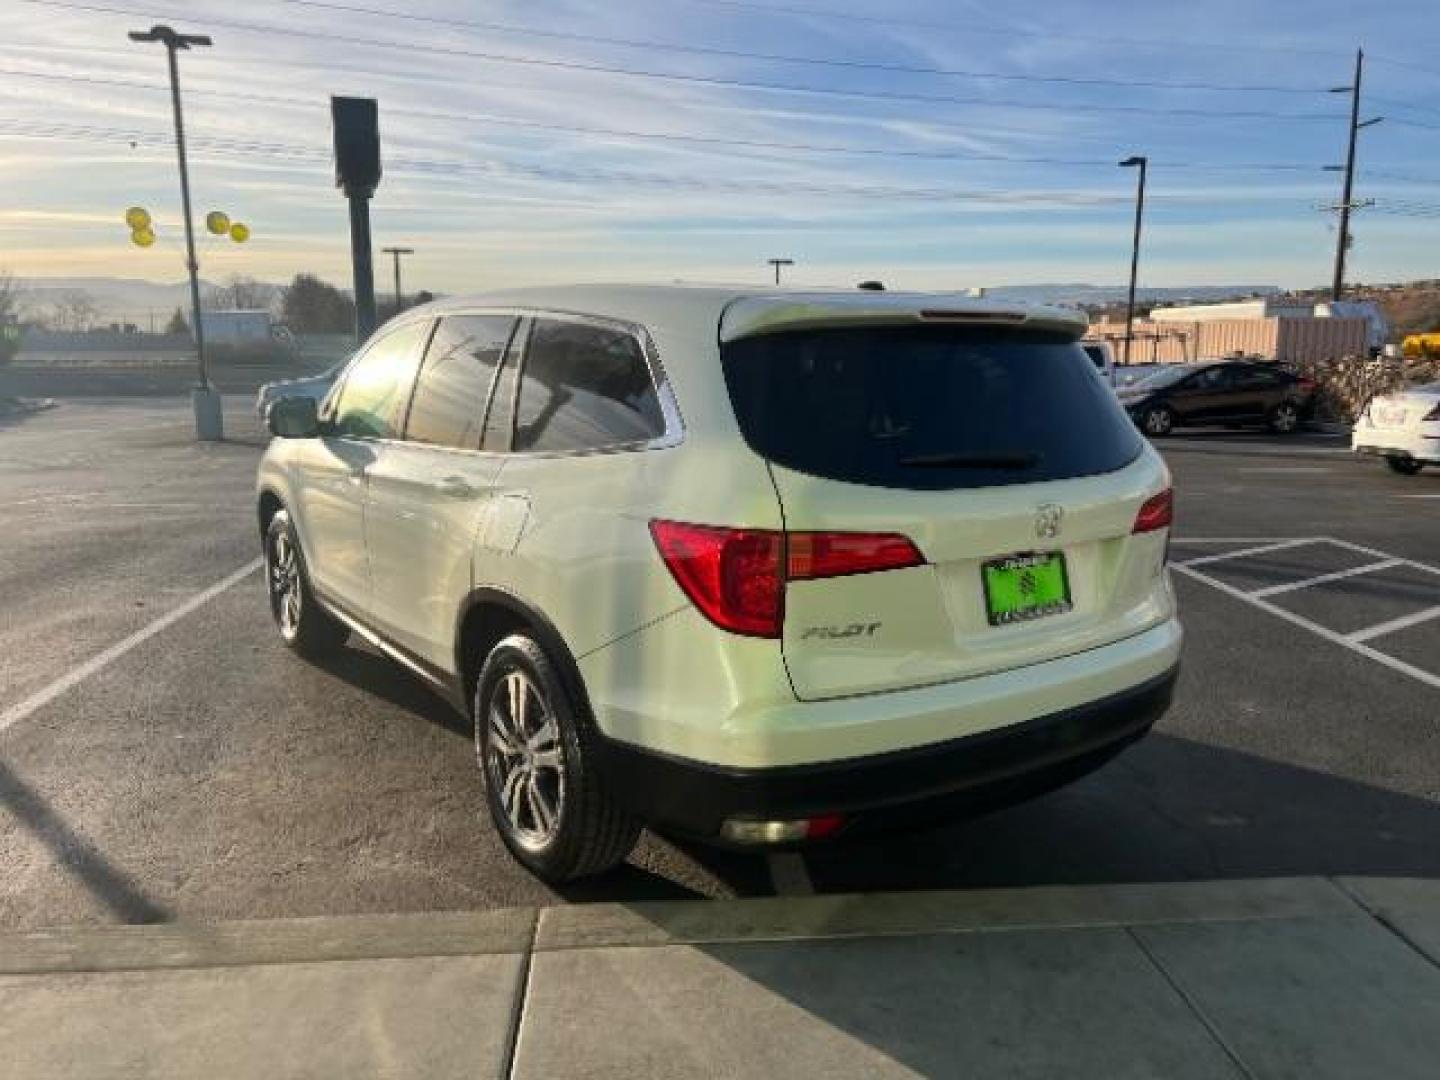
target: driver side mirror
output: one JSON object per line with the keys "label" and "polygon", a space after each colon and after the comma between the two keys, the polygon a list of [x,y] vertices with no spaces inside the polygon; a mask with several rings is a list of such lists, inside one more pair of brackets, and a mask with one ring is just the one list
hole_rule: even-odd
{"label": "driver side mirror", "polygon": [[272,435],[283,438],[310,438],[320,435],[320,424],[318,416],[318,403],[312,397],[285,397],[277,400],[270,407],[267,414],[267,427]]}

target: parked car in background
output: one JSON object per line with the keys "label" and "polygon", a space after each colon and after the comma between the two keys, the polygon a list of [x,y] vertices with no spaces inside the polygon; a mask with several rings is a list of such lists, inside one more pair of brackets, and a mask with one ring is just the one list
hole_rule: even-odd
{"label": "parked car in background", "polygon": [[1353,429],[1352,446],[1357,453],[1382,457],[1391,469],[1404,475],[1415,475],[1427,464],[1440,465],[1440,381],[1374,397],[1367,405]]}
{"label": "parked car in background", "polygon": [[1166,369],[1118,391],[1120,400],[1138,426],[1149,436],[1163,436],[1180,426],[1229,426],[1264,425],[1277,434],[1292,434],[1311,410],[1314,382],[1268,363],[1231,361]]}
{"label": "parked car in background", "polygon": [[285,397],[307,397],[319,402],[325,397],[350,359],[346,357],[319,374],[287,380],[279,380],[262,384],[258,390],[255,405],[257,415],[263,423],[270,407],[275,401]]}
{"label": "parked car in background", "polygon": [[1113,346],[1107,342],[1101,342],[1083,341],[1082,348],[1100,374],[1104,377],[1106,381],[1114,385],[1115,365],[1115,356]]}
{"label": "parked car in background", "polygon": [[259,466],[256,510],[278,636],[301,653],[336,647],[353,631],[444,692],[470,718],[492,821],[515,858],[553,883],[606,870],[626,858],[644,822],[733,848],[821,842],[895,819],[934,819],[1024,799],[1089,773],[1145,733],[1169,704],[1183,639],[1166,565],[1173,499],[1165,461],[1135,430],[1078,345],[1084,318],[1072,312],[926,294],[591,286],[498,293],[415,308],[385,324],[350,363],[318,413],[313,399],[281,399],[268,412],[273,438]]}

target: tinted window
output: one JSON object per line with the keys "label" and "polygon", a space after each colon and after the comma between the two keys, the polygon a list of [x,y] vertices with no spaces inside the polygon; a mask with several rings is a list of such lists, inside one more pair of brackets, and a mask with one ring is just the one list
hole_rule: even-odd
{"label": "tinted window", "polygon": [[664,422],[656,390],[638,341],[629,333],[578,323],[542,319],[535,322],[526,351],[520,385],[514,447],[518,451],[574,451],[643,442],[664,433]]}
{"label": "tinted window", "polygon": [[1227,389],[1231,384],[1230,372],[1228,368],[1216,366],[1205,369],[1197,373],[1183,385],[1186,389],[1199,390],[1211,392]]}
{"label": "tinted window", "polygon": [[1287,381],[1281,372],[1267,370],[1259,368],[1249,367],[1236,369],[1233,375],[1234,385],[1238,388],[1254,389],[1259,388],[1274,388],[1282,385]]}
{"label": "tinted window", "polygon": [[827,330],[764,335],[729,343],[722,351],[725,376],[743,434],[752,448],[776,464],[821,477],[896,488],[955,489],[1070,478],[1119,469],[1140,454],[1142,441],[1112,393],[1095,375],[1083,348],[1065,337],[1010,330],[950,327]]}
{"label": "tinted window", "polygon": [[1105,356],[1103,350],[1095,346],[1084,346],[1084,350],[1089,357],[1095,367],[1099,370],[1103,371],[1105,366]]}
{"label": "tinted window", "polygon": [[334,430],[338,435],[375,438],[394,438],[413,383],[420,343],[429,325],[425,320],[419,320],[387,332],[373,341],[365,351],[348,369],[336,400],[334,412]]}
{"label": "tinted window", "polygon": [[480,448],[481,426],[491,385],[515,321],[507,316],[455,316],[442,319],[428,349],[416,386],[406,425],[406,438],[419,443],[472,450]]}

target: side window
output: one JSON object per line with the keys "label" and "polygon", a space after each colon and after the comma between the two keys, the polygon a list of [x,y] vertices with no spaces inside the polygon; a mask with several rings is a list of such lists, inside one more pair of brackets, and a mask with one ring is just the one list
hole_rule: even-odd
{"label": "side window", "polygon": [[512,336],[510,346],[500,372],[490,406],[482,439],[482,449],[488,451],[503,452],[510,450],[518,366],[521,354],[531,325],[530,320],[525,318]]}
{"label": "side window", "polygon": [[427,351],[409,410],[405,435],[408,440],[431,445],[474,450],[480,448],[482,424],[489,391],[515,322],[513,317],[496,315],[443,317]]}
{"label": "side window", "polygon": [[1231,384],[1230,373],[1227,368],[1216,366],[1204,370],[1188,380],[1188,384],[1191,388],[1207,392],[1214,392],[1228,388]]}
{"label": "side window", "polygon": [[1238,388],[1251,389],[1265,389],[1277,387],[1283,382],[1282,377],[1275,372],[1259,368],[1249,367],[1242,369],[1237,369],[1235,376],[1235,384]]}
{"label": "side window", "polygon": [[349,368],[334,404],[333,424],[335,433],[342,436],[385,439],[396,437],[411,390],[418,361],[419,348],[429,325],[428,320],[417,320],[390,331],[377,338]]}
{"label": "side window", "polygon": [[581,323],[541,319],[534,324],[525,355],[519,391],[514,450],[560,452],[603,448],[647,441],[664,433],[664,421],[657,393],[639,342],[629,333]]}

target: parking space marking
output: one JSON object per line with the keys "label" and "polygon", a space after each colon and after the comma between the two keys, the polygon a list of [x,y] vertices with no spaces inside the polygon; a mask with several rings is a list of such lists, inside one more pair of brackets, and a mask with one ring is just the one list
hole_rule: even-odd
{"label": "parking space marking", "polygon": [[[1395,556],[1371,547],[1330,537],[1308,537],[1266,540],[1262,538],[1174,538],[1175,545],[1242,543],[1250,545],[1239,550],[1224,552],[1170,564],[1172,570],[1311,632],[1322,638],[1432,687],[1440,688],[1440,676],[1382,652],[1366,643],[1383,635],[1440,618],[1440,604],[1350,633],[1341,633],[1270,602],[1268,597],[1311,587],[1357,575],[1402,567],[1440,576],[1440,567]],[[1292,582],[1247,591],[1200,571],[1194,567],[1311,544],[1326,544],[1373,557],[1376,561],[1362,566]]]}
{"label": "parking space marking", "polygon": [[1321,542],[1321,538],[1298,538],[1279,541],[1274,541],[1247,548],[1191,559],[1177,565],[1181,567],[1191,567],[1254,555],[1258,555]]}
{"label": "parking space marking", "polygon": [[232,587],[259,569],[263,563],[263,558],[256,558],[165,614],[103,651],[17,704],[0,713],[0,732],[25,719],[67,691]]}
{"label": "parking space marking", "polygon": [[1362,642],[1386,634],[1411,627],[1436,618],[1440,618],[1440,604],[1433,607],[1352,632],[1347,637],[1354,642]]}
{"label": "parking space marking", "polygon": [[1183,564],[1174,564],[1173,570],[1307,630],[1323,638],[1425,684],[1440,689],[1440,676],[1388,655],[1372,647],[1287,610]]}
{"label": "parking space marking", "polygon": [[1240,474],[1279,474],[1283,475],[1298,474],[1325,474],[1332,471],[1327,467],[1305,466],[1276,466],[1272,467],[1251,467],[1237,469]]}
{"label": "parking space marking", "polygon": [[1391,558],[1353,568],[1341,570],[1293,582],[1283,583],[1253,591],[1249,595],[1255,597],[1266,597],[1352,577],[1407,565],[1406,561],[1398,558]]}

